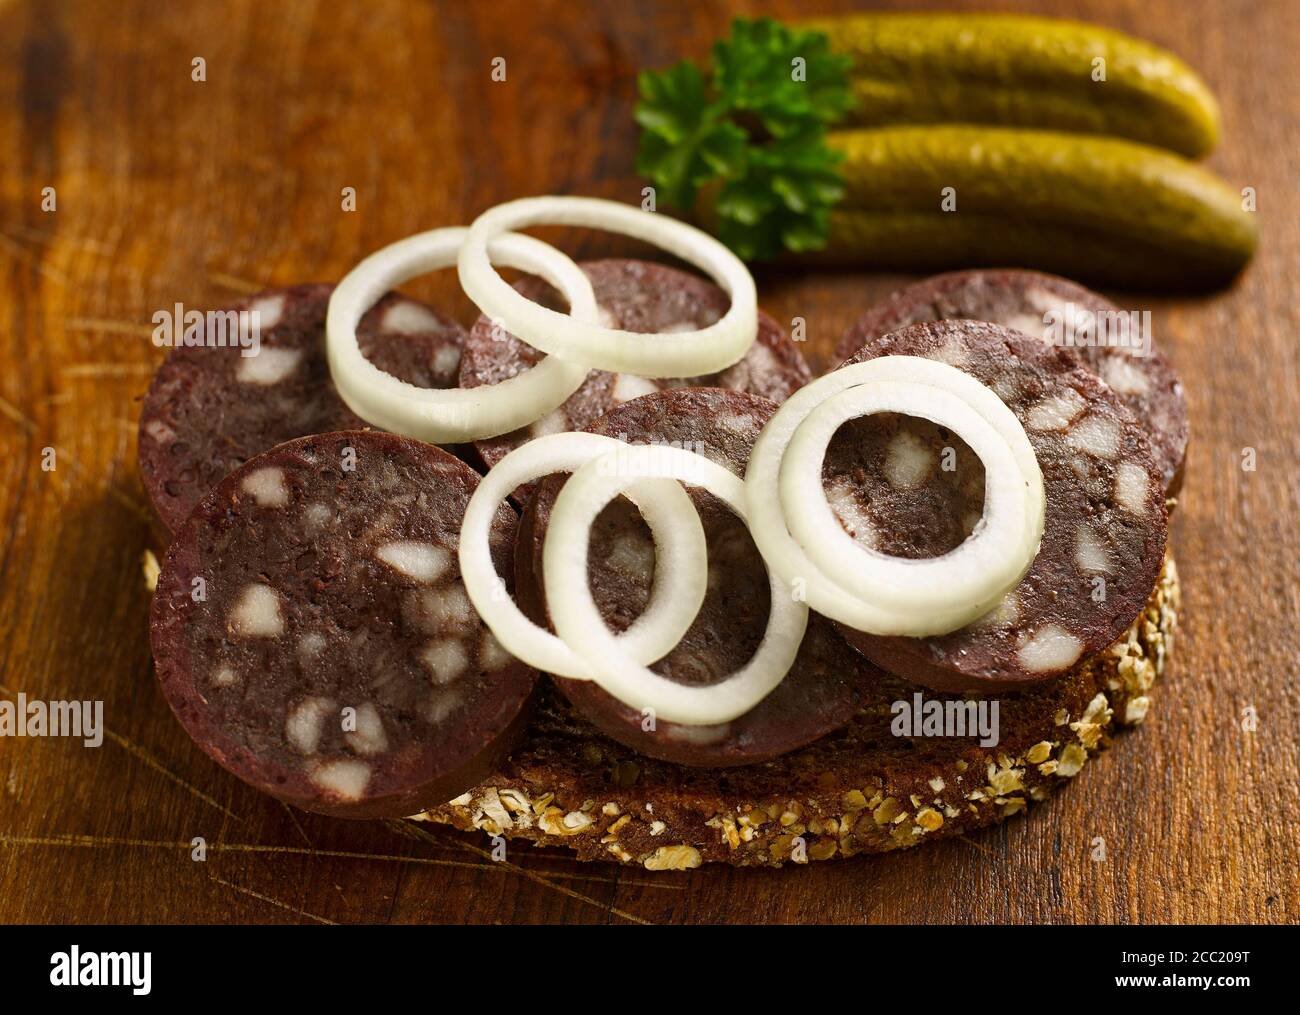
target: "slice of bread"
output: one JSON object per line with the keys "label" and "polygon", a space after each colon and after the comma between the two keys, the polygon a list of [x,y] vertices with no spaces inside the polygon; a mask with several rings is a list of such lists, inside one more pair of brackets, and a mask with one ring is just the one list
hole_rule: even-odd
{"label": "slice of bread", "polygon": [[972,696],[942,695],[893,677],[880,685],[873,699],[846,729],[769,763],[732,769],[688,768],[646,758],[599,734],[546,685],[540,709],[523,743],[491,778],[449,803],[416,818],[573,849],[581,859],[616,861],[653,870],[686,869],[712,861],[741,866],[772,866],[902,848],[996,823],[1021,811],[1079,773],[1089,758],[1108,745],[1116,729],[1143,721],[1149,705],[1148,691],[1167,666],[1177,619],[1179,584],[1173,557],[1168,557],[1143,613],[1117,642],[1063,677],[1031,689],[987,698],[998,703],[998,744],[982,748],[978,736],[901,736],[891,732],[895,702],[980,700]]}

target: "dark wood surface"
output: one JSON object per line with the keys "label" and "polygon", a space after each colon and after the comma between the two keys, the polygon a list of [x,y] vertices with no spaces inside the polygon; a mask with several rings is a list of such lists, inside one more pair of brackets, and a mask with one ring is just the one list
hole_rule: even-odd
{"label": "dark wood surface", "polygon": [[[360,256],[413,231],[465,221],[497,200],[550,191],[638,200],[631,107],[636,69],[702,53],[735,12],[815,13],[853,6],[834,3],[561,3],[63,2],[0,0],[0,559],[0,695],[105,701],[106,742],[96,750],[62,739],[0,739],[0,921],[531,922],[859,921],[976,922],[1294,921],[1300,913],[1297,780],[1300,463],[1297,305],[1300,5],[1290,1],[1074,0],[945,4],[1074,14],[1141,35],[1176,51],[1204,74],[1223,102],[1226,134],[1210,164],[1234,185],[1257,188],[1262,241],[1259,257],[1232,290],[1197,298],[1125,297],[1125,304],[1153,310],[1157,339],[1183,372],[1194,421],[1186,491],[1172,530],[1186,591],[1174,674],[1159,687],[1150,719],[1054,800],[983,834],[901,853],[771,872],[700,869],[681,876],[577,863],[561,852],[515,848],[511,865],[489,863],[484,839],[396,824],[353,824],[292,812],[227,776],[189,742],[155,690],[140,565],[147,524],[134,455],[139,399],[160,356],[149,340],[149,316],[177,301],[200,308],[264,286],[340,277]],[[812,352],[822,363],[837,333],[900,277],[851,272],[760,272],[760,301],[779,318],[806,317]],[[471,317],[450,272],[408,288]],[[562,238],[570,250],[589,255],[635,248],[587,234]],[[211,844],[206,863],[189,858],[193,836]],[[357,211],[340,210],[340,189],[356,187]],[[56,187],[57,212],[40,210],[45,186]],[[507,81],[491,81],[490,61],[506,58]],[[191,59],[206,59],[207,81],[191,81]],[[1107,860],[1089,859],[1094,837],[1105,837]],[[1256,448],[1257,471],[1242,471],[1243,448]],[[41,469],[45,447],[57,449],[54,472]],[[1242,730],[1244,709],[1258,713],[1258,730]]]}

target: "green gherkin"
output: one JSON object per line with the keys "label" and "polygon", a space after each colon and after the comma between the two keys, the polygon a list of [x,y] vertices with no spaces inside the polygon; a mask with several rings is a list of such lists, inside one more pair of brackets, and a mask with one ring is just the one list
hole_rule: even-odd
{"label": "green gherkin", "polygon": [[1256,216],[1244,210],[1241,195],[1202,167],[1163,150],[1125,140],[1059,132],[955,125],[831,131],[827,142],[843,155],[844,197],[830,215],[830,241],[824,250],[802,257],[823,263],[916,270],[993,265],[1034,267],[1101,283],[1126,287],[1196,288],[1227,282],[1252,256],[1257,242]]}
{"label": "green gherkin", "polygon": [[866,14],[801,22],[798,27],[827,33],[834,51],[852,57],[851,83],[857,105],[840,126],[962,122],[1049,129],[1124,137],[1198,158],[1213,149],[1219,138],[1219,108],[1203,79],[1177,57],[1158,47],[1115,30],[1069,20],[1017,15],[903,14]]}

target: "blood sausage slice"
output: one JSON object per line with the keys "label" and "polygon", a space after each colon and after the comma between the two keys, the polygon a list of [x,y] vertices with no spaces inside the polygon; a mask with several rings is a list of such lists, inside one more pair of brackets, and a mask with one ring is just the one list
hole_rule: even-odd
{"label": "blood sausage slice", "polygon": [[[458,529],[479,475],[437,447],[375,431],[349,431],[301,438],[257,456],[226,477],[197,506],[172,543],[154,595],[151,634],[158,679],[172,709],[199,746],[240,779],[297,807],[345,817],[399,817],[457,796],[491,771],[522,731],[536,674],[502,649],[469,603],[457,566]],[[509,576],[517,516],[503,504],[494,523],[492,546],[499,572]]]}
{"label": "blood sausage slice", "polygon": [[[862,657],[850,649],[824,619],[813,615],[795,664],[780,685],[756,707],[730,723],[705,727],[655,722],[608,694],[594,683],[558,678],[559,689],[596,726],[612,738],[648,756],[685,765],[730,767],[768,760],[806,744],[848,723],[881,674]],[[651,669],[692,687],[716,683],[741,667],[755,652],[766,627],[770,591],[764,564],[744,524],[711,494],[697,489],[690,491],[702,519],[708,544],[709,585],[703,608],[680,644]],[[742,475],[756,436],[777,407],[773,402],[751,394],[708,388],[665,390],[620,406],[594,422],[588,429],[635,443],[667,443],[695,451]],[[608,625],[624,631],[647,606],[654,570],[654,546],[647,527],[634,507],[621,497],[599,514],[591,535],[589,575],[594,596]],[[565,477],[552,476],[542,482],[524,514],[515,556],[520,607],[536,621],[546,614],[541,576],[543,543],[551,509]]]}
{"label": "blood sausage slice", "polygon": [[[721,373],[703,377],[649,380],[633,375],[591,371],[582,387],[558,408],[529,427],[475,444],[486,464],[494,465],[513,449],[535,436],[586,428],[602,414],[631,399],[662,389],[685,387],[719,387],[756,394],[780,403],[812,377],[799,349],[776,321],[760,310],[757,339],[744,359]],[[640,333],[673,333],[703,328],[720,319],[730,305],[725,291],[695,275],[652,262],[633,260],[600,260],[581,264],[592,282],[604,325]],[[460,372],[460,386],[473,387],[505,380],[534,365],[543,355],[482,316],[470,330]],[[548,284],[534,277],[525,277],[515,287],[527,297],[553,309],[565,309],[563,300]],[[516,495],[523,502],[533,487],[527,484]]]}
{"label": "blood sausage slice", "polygon": [[[950,319],[971,319],[1000,324],[1052,344],[1064,346],[1113,389],[1146,430],[1168,494],[1173,497],[1181,486],[1190,427],[1184,389],[1171,363],[1151,343],[1142,322],[1096,293],[1058,276],[1019,270],[975,270],[938,275],[899,290],[862,316],[845,334],[836,349],[841,359],[852,355],[868,342],[913,323]],[[1115,344],[1101,344],[1103,333]]]}
{"label": "blood sausage slice", "polygon": [[[1019,687],[1063,673],[1112,643],[1132,624],[1150,595],[1164,555],[1167,524],[1163,484],[1143,428],[1114,393],[1066,352],[997,325],[962,320],[917,324],[867,342],[849,363],[891,355],[919,356],[946,362],[978,378],[1004,401],[1023,424],[1042,471],[1046,496],[1045,528],[1040,549],[1027,574],[994,611],[958,632],[926,639],[875,636],[840,627],[847,640],[884,669],[939,690],[991,692]],[[984,472],[978,459],[959,437],[928,421],[884,413],[850,421],[832,438],[822,476],[833,511],[844,528],[859,542],[887,554],[911,558],[936,557],[956,547],[974,528],[983,512]]]}
{"label": "blood sausage slice", "polygon": [[[324,322],[332,285],[311,284],[264,292],[207,316],[200,344],[175,346],[155,375],[144,401],[139,426],[139,460],[144,483],[154,509],[167,533],[176,531],[194,506],[220,479],[255,455],[285,441],[306,435],[367,426],[342,403],[331,381],[324,346]],[[389,292],[363,318],[357,332],[362,353],[382,369],[422,388],[455,387],[464,336],[463,327],[422,303]],[[238,340],[241,328],[234,317],[243,310],[257,316],[256,354],[246,356]],[[220,338],[223,324],[227,344],[213,345]]]}

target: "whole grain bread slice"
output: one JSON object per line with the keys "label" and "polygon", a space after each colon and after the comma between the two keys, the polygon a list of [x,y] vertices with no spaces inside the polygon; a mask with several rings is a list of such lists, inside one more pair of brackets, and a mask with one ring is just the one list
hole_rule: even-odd
{"label": "whole grain bread slice", "polygon": [[1175,561],[1168,556],[1146,608],[1118,641],[1062,677],[1020,692],[997,695],[999,742],[982,748],[977,737],[894,736],[892,705],[921,693],[926,701],[980,700],[974,696],[941,695],[892,676],[883,681],[848,728],[765,764],[729,769],[689,768],[644,757],[598,733],[548,687],[524,742],[493,775],[471,791],[416,818],[571,849],[582,859],[637,864],[651,870],[688,869],[710,861],[742,866],[776,866],[899,849],[993,824],[1019,813],[1077,775],[1091,757],[1109,745],[1113,733],[1146,718],[1153,682],[1164,673],[1171,653],[1180,595]]}

